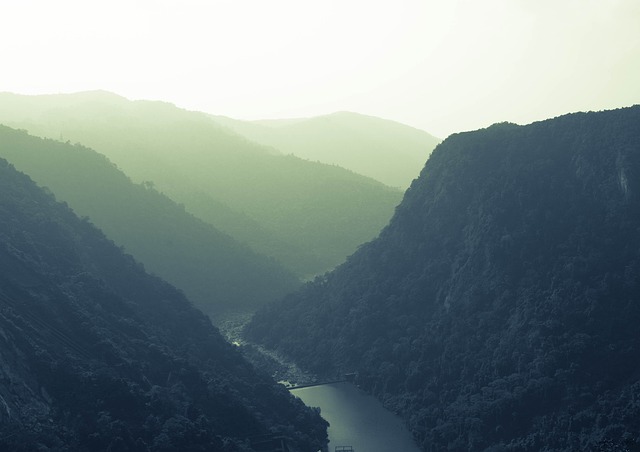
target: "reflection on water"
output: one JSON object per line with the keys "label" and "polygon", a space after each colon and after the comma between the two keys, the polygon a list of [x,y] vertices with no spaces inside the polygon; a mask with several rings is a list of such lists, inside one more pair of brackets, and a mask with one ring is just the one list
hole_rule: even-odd
{"label": "reflection on water", "polygon": [[332,384],[292,390],[291,393],[300,398],[307,406],[320,407],[322,416],[330,423],[328,433],[330,442],[328,451],[334,451],[336,446],[353,446],[354,452],[387,452],[391,451],[414,452],[420,452],[414,442],[410,433],[404,426],[400,418],[383,408],[382,404],[376,399],[366,394],[350,383],[337,383]]}

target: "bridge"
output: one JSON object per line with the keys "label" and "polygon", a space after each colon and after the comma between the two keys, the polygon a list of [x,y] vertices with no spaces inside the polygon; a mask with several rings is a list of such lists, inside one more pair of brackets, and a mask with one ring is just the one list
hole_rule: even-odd
{"label": "bridge", "polygon": [[299,389],[312,387],[332,384],[346,382],[350,380],[343,379],[341,380],[336,380],[317,382],[306,384],[302,384],[298,385],[292,384],[286,385],[285,383],[285,387],[289,390]]}
{"label": "bridge", "polygon": [[299,389],[317,386],[327,385],[331,384],[347,382],[354,382],[356,377],[355,373],[344,374],[344,378],[340,379],[332,380],[327,380],[319,382],[307,383],[296,385],[298,384],[293,384],[286,382],[281,382],[288,390]]}

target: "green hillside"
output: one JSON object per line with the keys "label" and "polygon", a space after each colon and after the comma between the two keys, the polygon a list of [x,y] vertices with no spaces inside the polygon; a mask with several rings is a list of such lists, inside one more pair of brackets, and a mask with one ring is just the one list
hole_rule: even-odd
{"label": "green hillside", "polygon": [[340,112],[306,119],[262,121],[240,121],[218,116],[213,118],[219,123],[256,142],[269,146],[285,154],[292,154],[302,158],[340,166],[377,180],[389,186],[406,189],[414,178],[416,178],[432,150],[440,140],[423,131],[396,122],[370,116],[347,112]]}
{"label": "green hillside", "polygon": [[185,111],[166,103],[139,101],[133,102],[108,93],[96,92],[71,95],[39,96],[0,95],[0,121],[13,127],[24,128],[35,134],[84,144],[107,156],[136,182],[152,181],[158,189],[184,205],[188,211],[262,253],[272,256],[301,277],[320,273],[340,263],[361,244],[375,237],[388,221],[401,197],[400,191],[336,166],[310,162],[293,156],[275,155],[272,149],[253,143],[221,126],[205,114]]}
{"label": "green hillside", "polygon": [[314,410],[309,409],[265,375],[258,374],[180,292],[157,277],[150,276],[88,221],[77,218],[71,210],[58,202],[0,158],[0,450],[20,452],[35,451],[253,451],[252,439],[259,435],[283,436],[292,450],[318,450],[326,445],[326,424]]}
{"label": "green hillside", "polygon": [[39,185],[47,187],[60,201],[65,201],[80,216],[87,217],[117,243],[121,245],[150,271],[160,276],[183,290],[188,297],[208,313],[251,308],[282,296],[299,285],[296,278],[273,260],[258,254],[185,211],[184,207],[177,204],[147,184],[135,184],[104,156],[88,148],[30,136],[25,132],[0,126],[0,157],[7,159],[18,169],[30,175]]}

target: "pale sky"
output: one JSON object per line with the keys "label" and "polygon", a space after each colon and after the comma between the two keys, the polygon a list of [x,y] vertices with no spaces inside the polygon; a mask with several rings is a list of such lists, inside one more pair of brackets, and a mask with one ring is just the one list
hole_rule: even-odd
{"label": "pale sky", "polygon": [[305,117],[345,110],[396,120],[425,130],[442,138],[453,132],[476,129],[501,121],[525,123],[574,111],[607,109],[640,103],[640,0],[194,0],[19,0],[0,3],[0,91],[36,94],[105,89],[132,99],[166,100],[180,107],[244,119]]}

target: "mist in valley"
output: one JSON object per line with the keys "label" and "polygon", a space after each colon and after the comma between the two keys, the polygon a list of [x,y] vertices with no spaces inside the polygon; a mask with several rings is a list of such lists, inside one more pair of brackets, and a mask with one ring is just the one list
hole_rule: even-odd
{"label": "mist in valley", "polygon": [[640,449],[639,285],[640,175],[640,5],[633,0],[536,2],[493,0],[369,2],[218,1],[50,2],[31,0],[4,6],[0,38],[4,65],[0,79],[0,449],[16,451],[379,451],[396,449],[431,451],[631,451]]}

